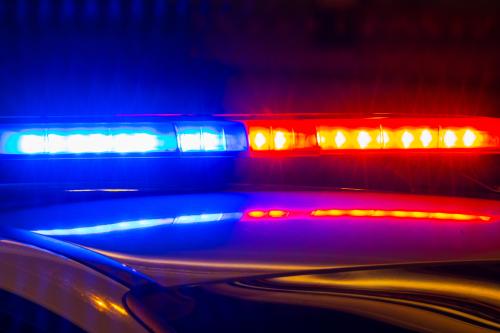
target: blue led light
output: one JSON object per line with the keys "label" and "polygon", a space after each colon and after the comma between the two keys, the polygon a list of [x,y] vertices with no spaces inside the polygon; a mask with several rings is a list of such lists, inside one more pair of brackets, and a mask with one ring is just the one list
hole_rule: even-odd
{"label": "blue led light", "polygon": [[107,128],[103,127],[89,128],[51,128],[29,129],[5,132],[2,136],[1,152],[8,154],[71,154],[94,153],[137,153],[171,151],[177,151],[177,141],[172,127],[163,126],[167,130],[161,131],[146,127],[125,127]]}
{"label": "blue led light", "polygon": [[178,138],[179,150],[182,152],[227,152],[244,151],[247,149],[246,132],[242,124],[228,122],[208,121],[206,122],[184,122],[176,124],[176,130]]}
{"label": "blue led light", "polygon": [[117,126],[116,124],[100,125],[94,127],[86,125],[69,127],[59,126],[52,127],[0,129],[0,154],[47,155],[68,154],[72,155],[109,153],[114,154],[164,152],[198,153],[239,152],[247,150],[246,132],[243,124],[229,121],[177,121],[173,123],[163,123],[141,125],[137,124],[129,126]]}
{"label": "blue led light", "polygon": [[242,217],[242,213],[236,212],[231,213],[204,214],[180,216],[173,218],[147,219],[135,221],[127,221],[111,224],[64,229],[36,230],[32,231],[36,233],[49,236],[61,236],[82,235],[97,234],[147,228],[172,224],[188,224],[212,222],[231,220],[237,220]]}
{"label": "blue led light", "polygon": [[201,132],[199,128],[183,128],[180,130],[178,130],[179,147],[182,152],[203,151],[201,137]]}
{"label": "blue led light", "polygon": [[198,127],[180,127],[177,129],[179,140],[179,147],[182,152],[220,152],[227,151],[224,129],[220,129],[204,126]]}

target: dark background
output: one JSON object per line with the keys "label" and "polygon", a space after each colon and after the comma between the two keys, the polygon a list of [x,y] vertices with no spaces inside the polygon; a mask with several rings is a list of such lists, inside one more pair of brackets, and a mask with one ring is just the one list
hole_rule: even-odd
{"label": "dark background", "polygon": [[2,0],[0,6],[0,115],[72,115],[142,113],[249,113],[324,112],[430,114],[472,114],[497,115],[499,79],[500,1],[484,1],[436,0],[430,1],[358,0],[112,0]]}

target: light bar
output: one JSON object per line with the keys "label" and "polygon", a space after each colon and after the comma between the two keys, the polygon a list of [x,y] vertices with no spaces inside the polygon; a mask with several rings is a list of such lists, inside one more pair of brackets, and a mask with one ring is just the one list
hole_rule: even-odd
{"label": "light bar", "polygon": [[412,152],[496,152],[500,151],[500,119],[481,117],[457,118],[381,118],[258,120],[231,121],[221,120],[191,121],[177,121],[141,124],[107,124],[85,125],[23,126],[0,128],[0,155],[68,155],[91,154],[133,154],[156,153],[202,154],[243,152],[250,150],[252,155],[312,153],[323,154],[356,152],[360,151],[379,152],[407,151]]}
{"label": "light bar", "polygon": [[311,152],[328,153],[365,150],[370,151],[389,151],[393,150],[404,151],[498,151],[500,147],[500,118],[488,118],[474,117],[472,118],[381,118],[359,119],[327,119],[289,120],[254,120],[246,121],[250,148],[253,153],[258,155],[267,152]]}
{"label": "light bar", "polygon": [[221,121],[207,121],[203,122],[179,121],[180,122],[140,125],[122,125],[118,126],[113,124],[91,126],[87,124],[80,126],[52,126],[42,127],[30,126],[0,129],[0,154],[15,155],[50,155],[107,154],[154,153],[173,153],[177,152],[186,153],[235,152],[247,150],[247,143],[244,127],[240,123]]}

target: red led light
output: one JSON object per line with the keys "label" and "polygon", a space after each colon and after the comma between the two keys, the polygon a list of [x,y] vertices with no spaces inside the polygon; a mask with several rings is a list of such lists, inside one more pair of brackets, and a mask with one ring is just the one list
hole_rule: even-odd
{"label": "red led light", "polygon": [[469,118],[383,118],[349,119],[262,120],[254,120],[245,122],[248,128],[250,148],[254,152],[261,152],[270,151],[277,152],[330,153],[352,151],[391,151],[395,150],[408,151],[453,151],[474,150],[490,152],[500,150],[500,118],[471,117]]}

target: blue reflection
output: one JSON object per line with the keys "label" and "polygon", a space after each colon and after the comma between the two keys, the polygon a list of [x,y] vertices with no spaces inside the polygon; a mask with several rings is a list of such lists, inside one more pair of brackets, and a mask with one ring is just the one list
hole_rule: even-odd
{"label": "blue reflection", "polygon": [[148,219],[133,221],[127,221],[111,224],[83,227],[63,229],[33,230],[36,233],[49,236],[59,236],[82,235],[98,234],[135,229],[140,229],[173,224],[189,224],[235,220],[242,218],[242,213],[238,212],[233,212],[231,213],[226,213],[204,214],[179,216],[171,218]]}

